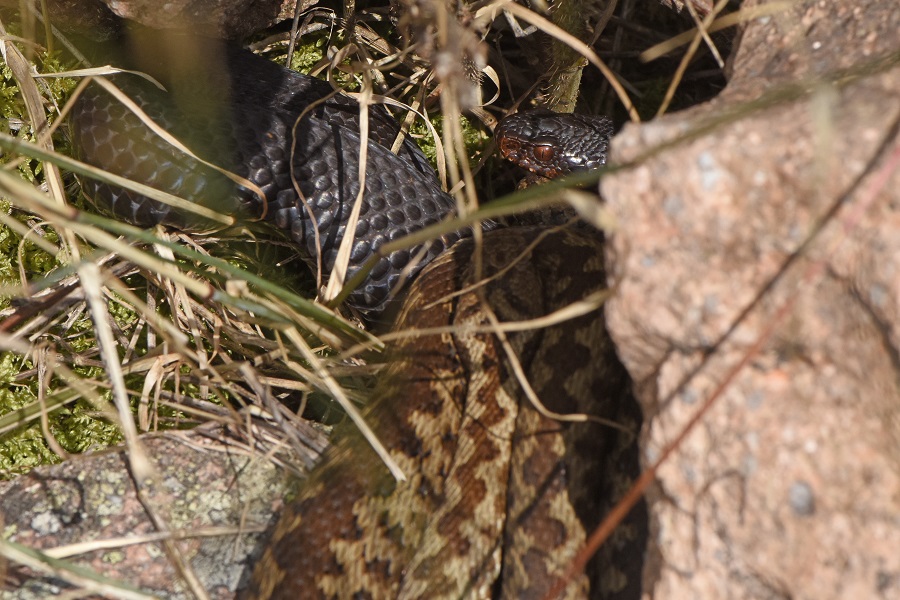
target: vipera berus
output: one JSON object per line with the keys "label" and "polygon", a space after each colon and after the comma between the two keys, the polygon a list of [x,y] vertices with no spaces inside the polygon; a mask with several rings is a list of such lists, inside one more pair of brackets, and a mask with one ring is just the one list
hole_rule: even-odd
{"label": "vipera berus", "polygon": [[[639,466],[635,438],[640,420],[627,380],[606,332],[602,309],[552,326],[506,334],[532,390],[551,412],[583,413],[617,422],[625,431],[596,422],[565,424],[539,414],[526,398],[498,335],[484,332],[490,325],[489,309],[502,324],[538,318],[604,289],[602,242],[596,234],[577,229],[515,228],[486,233],[482,249],[485,279],[476,279],[471,239],[459,243],[428,266],[412,286],[395,329],[412,333],[391,348],[395,359],[385,375],[366,418],[410,480],[398,484],[356,430],[341,432],[298,496],[284,510],[255,569],[246,600],[309,598],[541,598],[564,571],[590,531],[621,495]],[[646,531],[641,507],[593,559],[589,572],[568,585],[565,598],[638,598]],[[415,335],[439,327],[440,334]]]}
{"label": "vipera berus", "polygon": [[[501,323],[539,318],[604,288],[602,243],[599,235],[582,230],[541,228],[487,231],[479,248],[469,239],[441,253],[460,236],[452,235],[427,251],[434,260],[414,281],[395,329],[405,331],[453,327],[453,331],[403,338],[390,349],[395,358],[378,389],[366,418],[410,480],[399,484],[354,430],[342,432],[298,497],[284,511],[256,567],[245,598],[540,598],[563,572],[594,525],[622,493],[628,476],[638,470],[635,439],[640,419],[604,326],[602,309],[549,327],[508,333],[510,346],[521,365],[521,374],[548,409],[561,413],[583,413],[617,422],[625,431],[594,422],[567,425],[540,415],[528,402],[501,339],[493,333],[467,331],[466,327],[488,328],[492,310]],[[399,161],[367,170],[367,203],[371,212],[351,265],[359,265],[374,245],[452,212],[447,195],[415,164],[419,155],[412,147],[402,161],[370,140],[370,160]],[[74,112],[76,143],[85,158],[101,164],[110,147],[125,160],[120,170],[147,171],[122,150],[136,144],[176,165],[174,177],[168,166],[152,173],[165,190],[189,196],[192,188],[221,185],[221,178],[193,180],[194,172],[208,173],[191,159],[173,158],[169,147],[145,140],[141,123],[117,109],[102,92],[88,92]],[[305,182],[315,206],[324,181],[327,205],[317,218],[328,246],[310,240],[309,220],[292,194],[291,171],[309,164],[312,173],[323,173],[319,155],[303,154],[272,171],[249,164],[237,167],[272,195],[270,208],[312,253],[318,246],[328,267],[357,184],[354,165],[336,170],[340,175]],[[637,514],[594,559],[590,572],[569,585],[567,597],[637,598],[646,530]],[[358,151],[358,133],[329,119],[345,120],[348,104],[338,96],[316,124],[290,129],[299,94],[287,88],[269,92],[265,106],[275,106],[275,137],[289,142],[293,134],[310,135],[333,160],[341,160],[339,151]],[[379,197],[390,207],[392,187],[383,177],[397,171],[422,190],[410,195],[439,199],[432,212],[405,206],[384,224],[374,206]],[[113,194],[111,202],[118,214],[133,212],[135,222],[179,222],[167,209],[100,186],[94,195]],[[201,133],[204,139],[257,140],[256,122],[267,122],[250,99],[252,119],[236,120],[236,132]],[[395,283],[389,270],[356,297],[368,307],[379,307]],[[228,50],[231,63],[260,65],[268,81],[298,81],[295,73],[270,71],[248,55]],[[141,104],[164,123],[170,114],[144,98]],[[245,83],[232,79],[232,93],[246,98]],[[474,271],[476,250],[485,262],[481,278]],[[262,143],[263,154],[282,153]],[[467,287],[485,278],[487,283],[470,291]],[[390,258],[405,265],[409,254]],[[304,84],[323,92],[320,85],[302,79]],[[254,199],[240,201],[252,211]]]}

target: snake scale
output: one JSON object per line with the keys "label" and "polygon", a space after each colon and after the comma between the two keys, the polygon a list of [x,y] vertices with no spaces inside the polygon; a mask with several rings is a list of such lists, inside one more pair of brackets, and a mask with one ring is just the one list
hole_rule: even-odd
{"label": "snake scale", "polygon": [[[579,227],[495,229],[488,227],[479,246],[463,232],[448,235],[421,250],[414,278],[394,327],[396,331],[439,331],[402,337],[389,349],[394,359],[377,387],[366,418],[409,480],[398,483],[356,431],[347,426],[275,525],[242,596],[246,600],[310,598],[542,598],[572,561],[588,533],[616,501],[639,466],[635,440],[641,419],[606,331],[602,309],[550,326],[497,334],[489,326],[539,318],[604,288],[602,237]],[[235,171],[263,189],[264,200],[196,160],[173,151],[102,90],[88,87],[72,113],[73,140],[81,158],[198,203],[236,199],[219,210],[250,217],[264,212],[328,270],[359,184],[355,176],[360,135],[354,101],[336,95],[295,123],[311,101],[329,96],[331,86],[272,65],[245,52],[225,48],[227,78],[212,84],[213,94],[232,98],[215,120],[203,113],[203,102],[178,113],[171,99],[125,76],[115,79],[151,117],[207,159]],[[396,156],[385,148],[397,130],[387,113],[374,109],[363,211],[351,260],[351,272],[381,244],[451,215],[455,209],[416,147],[407,141]],[[565,598],[638,598],[646,530],[640,510],[633,513],[582,574],[567,586]],[[135,193],[89,181],[84,188],[117,216],[138,224],[186,225],[186,217]],[[380,310],[417,250],[389,256],[351,301],[368,310]],[[546,408],[557,413],[583,413],[620,424],[618,428],[599,422],[565,423],[541,414],[525,396],[525,380]],[[557,151],[542,138],[530,149],[505,137],[500,145],[505,154],[528,151],[538,161]],[[610,124],[600,123],[603,161]],[[597,165],[578,154],[573,169]],[[246,82],[250,65],[255,83]]]}

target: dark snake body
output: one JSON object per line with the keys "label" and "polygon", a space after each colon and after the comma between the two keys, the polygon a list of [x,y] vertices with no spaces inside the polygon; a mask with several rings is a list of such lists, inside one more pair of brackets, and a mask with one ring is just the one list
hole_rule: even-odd
{"label": "dark snake body", "polygon": [[[350,96],[337,95],[329,83],[293,72],[249,52],[226,46],[222,50],[223,63],[194,68],[175,76],[164,67],[152,72],[173,93],[164,93],[137,75],[121,74],[111,79],[157,123],[202,158],[249,180],[264,192],[265,203],[258,195],[176,149],[154,133],[130,110],[98,85],[89,86],[75,103],[71,119],[72,141],[81,160],[222,213],[254,218],[261,215],[289,233],[314,268],[319,255],[325,276],[330,272],[359,188],[358,170],[360,145],[359,106]],[[383,244],[443,220],[455,212],[455,201],[441,190],[437,177],[419,148],[407,138],[396,155],[389,151],[400,127],[381,106],[370,107],[370,125],[365,190],[348,268],[348,278]],[[350,297],[349,304],[377,312],[400,281],[401,271],[408,267],[410,277],[461,236],[452,232],[423,246],[395,252],[381,259],[360,288]],[[163,224],[189,228],[201,225],[192,216],[128,190],[87,179],[84,190],[117,217],[142,227]],[[311,104],[323,101],[298,120]]]}
{"label": "dark snake body", "polygon": [[[119,74],[111,79],[155,122],[203,159],[249,180],[262,191],[263,197],[185,154],[151,131],[134,113],[97,84],[88,87],[75,102],[71,117],[72,141],[81,160],[227,215],[267,219],[285,231],[304,249],[303,257],[316,270],[319,257],[325,278],[335,265],[337,252],[359,190],[360,128],[358,103],[348,95],[336,94],[329,83],[294,72],[245,50],[212,42],[217,60],[183,68],[142,62],[140,68],[160,80],[170,92],[164,92],[137,75]],[[370,106],[365,189],[348,267],[348,279],[384,244],[455,215],[455,201],[442,190],[434,172],[420,149],[407,137],[396,155],[390,151],[400,129],[395,120],[380,106]],[[510,116],[498,127],[498,144],[504,155],[531,170],[550,177],[604,164],[611,129],[610,120],[534,111]],[[380,312],[395,289],[468,232],[450,232],[431,242],[382,257],[347,303],[370,313]],[[207,225],[193,216],[131,191],[89,179],[84,182],[85,192],[119,219],[144,227],[162,224],[185,228]]]}

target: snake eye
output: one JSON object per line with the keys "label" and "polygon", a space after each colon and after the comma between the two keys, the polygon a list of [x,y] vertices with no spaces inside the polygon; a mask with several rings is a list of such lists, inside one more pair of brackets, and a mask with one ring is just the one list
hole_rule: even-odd
{"label": "snake eye", "polygon": [[536,159],[542,162],[548,162],[552,161],[555,155],[555,150],[550,144],[546,144],[535,145],[533,154]]}

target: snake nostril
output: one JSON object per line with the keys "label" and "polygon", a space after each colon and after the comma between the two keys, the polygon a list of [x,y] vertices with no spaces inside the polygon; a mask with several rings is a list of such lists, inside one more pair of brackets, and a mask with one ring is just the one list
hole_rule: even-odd
{"label": "snake nostril", "polygon": [[508,156],[513,153],[519,150],[519,144],[516,140],[506,137],[502,137],[500,140],[499,145],[501,153],[505,156]]}

